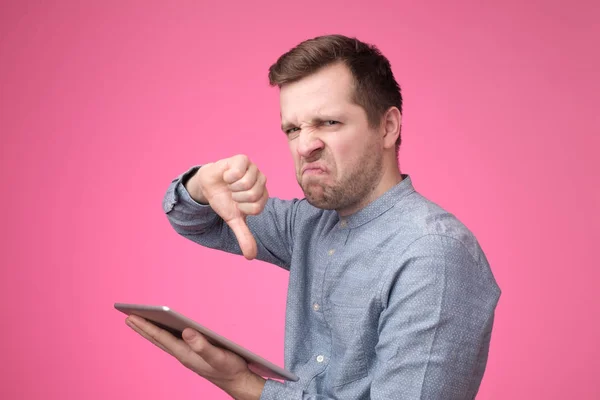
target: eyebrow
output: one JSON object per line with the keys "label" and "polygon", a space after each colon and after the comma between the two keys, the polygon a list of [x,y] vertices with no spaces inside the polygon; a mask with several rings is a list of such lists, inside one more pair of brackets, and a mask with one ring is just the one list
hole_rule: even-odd
{"label": "eyebrow", "polygon": [[[341,119],[341,116],[335,117],[329,116],[329,114],[322,113],[319,117],[315,117],[310,120],[311,125],[319,124],[326,121],[333,120],[337,120]],[[284,132],[291,128],[296,127],[296,124],[294,124],[289,122],[285,122],[281,124],[281,128],[283,132]],[[335,113],[330,113],[333,114]]]}

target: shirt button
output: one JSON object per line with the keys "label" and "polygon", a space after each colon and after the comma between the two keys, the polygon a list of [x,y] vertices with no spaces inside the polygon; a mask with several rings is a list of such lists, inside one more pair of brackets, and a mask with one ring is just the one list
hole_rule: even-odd
{"label": "shirt button", "polygon": [[328,255],[333,255],[335,251],[335,249],[331,249],[328,251]]}
{"label": "shirt button", "polygon": [[324,360],[324,356],[322,355],[318,355],[316,359],[318,363],[322,363]]}
{"label": "shirt button", "polygon": [[347,225],[347,224],[346,220],[342,220],[340,224],[342,228],[343,227],[346,227]]}
{"label": "shirt button", "polygon": [[314,303],[313,305],[313,309],[314,311],[318,311],[320,309],[320,305],[318,303]]}

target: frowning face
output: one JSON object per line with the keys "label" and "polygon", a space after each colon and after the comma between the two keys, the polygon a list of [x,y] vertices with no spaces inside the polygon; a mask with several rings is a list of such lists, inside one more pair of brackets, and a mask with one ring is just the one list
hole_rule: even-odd
{"label": "frowning face", "polygon": [[383,141],[378,132],[369,127],[367,115],[364,109],[352,101],[354,82],[351,72],[344,64],[335,64],[321,69],[315,73],[295,82],[283,85],[280,92],[280,102],[283,132],[287,135],[290,148],[295,164],[297,180],[309,202],[314,206],[325,209],[335,209],[343,215],[352,212],[377,186],[382,176],[383,150]]}

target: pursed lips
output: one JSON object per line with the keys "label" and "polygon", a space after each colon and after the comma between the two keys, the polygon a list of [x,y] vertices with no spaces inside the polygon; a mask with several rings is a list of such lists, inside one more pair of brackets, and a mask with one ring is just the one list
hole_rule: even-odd
{"label": "pursed lips", "polygon": [[308,164],[304,166],[303,166],[301,171],[301,175],[308,174],[312,175],[315,174],[320,174],[326,172],[326,170],[323,165],[312,164]]}

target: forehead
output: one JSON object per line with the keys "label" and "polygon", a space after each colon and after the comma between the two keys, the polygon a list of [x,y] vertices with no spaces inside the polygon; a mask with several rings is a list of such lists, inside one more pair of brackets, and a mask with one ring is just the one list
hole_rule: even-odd
{"label": "forehead", "polygon": [[280,91],[280,104],[282,121],[291,121],[310,117],[323,112],[338,112],[356,106],[352,101],[352,95],[354,88],[354,81],[351,72],[344,64],[335,64],[326,67],[298,81],[283,85]]}

